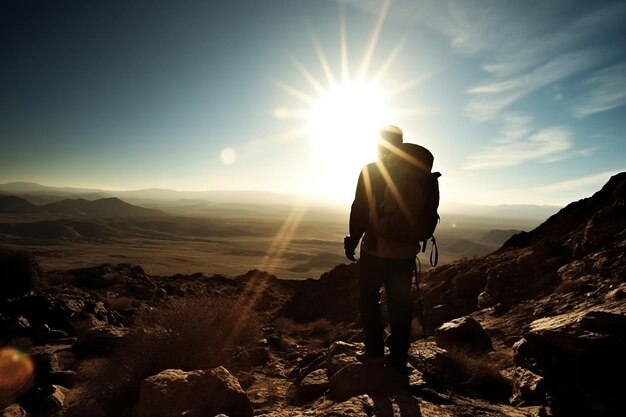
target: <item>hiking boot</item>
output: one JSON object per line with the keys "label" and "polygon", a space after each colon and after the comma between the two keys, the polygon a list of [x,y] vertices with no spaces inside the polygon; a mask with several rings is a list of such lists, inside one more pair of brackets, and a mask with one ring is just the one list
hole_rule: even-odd
{"label": "hiking boot", "polygon": [[391,357],[387,356],[385,359],[385,366],[391,369],[397,374],[401,376],[408,376],[410,374],[410,370],[406,361],[397,361],[392,359]]}
{"label": "hiking boot", "polygon": [[360,353],[356,355],[357,360],[363,364],[367,365],[380,366],[382,366],[381,367],[385,365],[385,358],[382,356],[378,356],[370,355],[366,353]]}

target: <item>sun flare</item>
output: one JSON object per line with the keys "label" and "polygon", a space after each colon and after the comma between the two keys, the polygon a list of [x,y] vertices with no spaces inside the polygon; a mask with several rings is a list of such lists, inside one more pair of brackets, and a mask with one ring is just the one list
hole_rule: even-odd
{"label": "sun flare", "polygon": [[379,131],[390,119],[390,111],[386,104],[386,99],[382,90],[374,82],[359,82],[355,81],[338,84],[322,92],[311,103],[306,119],[306,134],[316,165],[320,167],[318,183],[318,192],[334,197],[343,195],[354,186],[355,177],[364,165],[376,159],[376,146]]}
{"label": "sun flare", "polygon": [[341,38],[339,44],[341,63],[340,68],[333,69],[320,45],[314,40],[319,63],[326,80],[320,80],[310,70],[294,59],[294,65],[315,93],[311,94],[304,90],[278,82],[278,86],[305,105],[305,108],[277,107],[273,113],[280,119],[297,118],[303,122],[297,132],[290,132],[284,136],[307,139],[314,168],[306,188],[309,193],[344,201],[352,198],[360,170],[365,164],[376,161],[380,129],[387,125],[403,125],[398,121],[399,117],[420,113],[420,108],[395,108],[389,103],[393,98],[423,81],[423,76],[407,83],[394,84],[387,81],[386,76],[403,44],[402,39],[375,71],[369,71],[390,0],[384,0],[360,66],[353,75],[349,73],[348,52],[345,27],[345,19],[341,18]]}
{"label": "sun flare", "polygon": [[321,93],[311,104],[307,117],[307,133],[315,153],[326,158],[335,154],[342,155],[346,154],[370,157],[375,156],[375,146],[378,132],[390,119],[390,112],[386,104],[386,98],[381,89],[374,82],[348,82],[334,86],[330,89]]}

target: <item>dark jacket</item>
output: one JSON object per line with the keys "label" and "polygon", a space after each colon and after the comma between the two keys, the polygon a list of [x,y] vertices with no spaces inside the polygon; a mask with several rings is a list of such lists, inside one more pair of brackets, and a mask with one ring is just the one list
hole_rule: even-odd
{"label": "dark jacket", "polygon": [[351,207],[349,226],[350,237],[361,238],[368,229],[370,225],[370,210],[375,210],[375,201],[382,201],[386,186],[383,176],[380,171],[379,164],[382,165],[382,162],[374,162],[365,166],[361,171],[358,180],[354,200]]}
{"label": "dark jacket", "polygon": [[420,249],[419,243],[415,244],[391,241],[375,234],[372,222],[376,218],[375,213],[377,209],[376,202],[383,201],[386,185],[385,175],[380,170],[386,170],[382,162],[378,161],[366,165],[361,171],[359,176],[354,200],[351,207],[349,226],[349,232],[351,237],[359,239],[364,235],[360,250],[382,258],[397,259],[403,259],[414,258]]}

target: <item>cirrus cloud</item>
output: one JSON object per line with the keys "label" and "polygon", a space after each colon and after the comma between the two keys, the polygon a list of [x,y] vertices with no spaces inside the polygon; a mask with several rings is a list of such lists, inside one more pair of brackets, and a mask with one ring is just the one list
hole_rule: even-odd
{"label": "cirrus cloud", "polygon": [[464,168],[468,170],[475,170],[494,169],[510,167],[529,162],[554,162],[568,157],[568,152],[572,147],[573,136],[571,130],[564,126],[555,126],[543,129],[525,138],[518,138],[508,142],[495,144],[470,155]]}

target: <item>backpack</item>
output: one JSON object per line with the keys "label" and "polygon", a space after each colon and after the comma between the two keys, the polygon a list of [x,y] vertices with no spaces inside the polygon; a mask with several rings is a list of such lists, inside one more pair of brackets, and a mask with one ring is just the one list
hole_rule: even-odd
{"label": "backpack", "polygon": [[400,155],[393,155],[388,163],[387,171],[391,181],[386,181],[387,185],[382,200],[376,203],[375,218],[373,222],[376,233],[381,236],[393,241],[422,245],[422,253],[426,248],[426,243],[430,239],[435,246],[434,233],[440,219],[438,211],[440,197],[438,178],[442,175],[438,172],[432,172],[434,157],[428,149],[412,143],[402,143]]}

